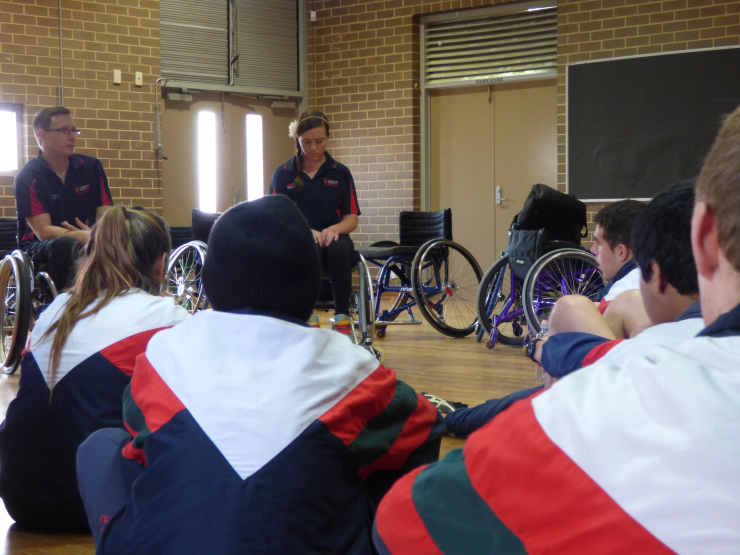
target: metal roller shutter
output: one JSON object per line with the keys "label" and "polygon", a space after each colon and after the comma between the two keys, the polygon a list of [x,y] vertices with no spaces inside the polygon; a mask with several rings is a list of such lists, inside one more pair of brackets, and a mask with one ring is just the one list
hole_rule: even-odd
{"label": "metal roller shutter", "polygon": [[426,24],[424,31],[424,82],[426,87],[468,85],[502,77],[525,77],[540,78],[544,76],[554,76],[556,72],[557,40],[557,12],[555,6],[529,11],[506,13],[473,19],[450,20]]}
{"label": "metal roller shutter", "polygon": [[223,84],[228,84],[228,2],[224,0],[160,0],[161,57],[162,77],[175,80]]}
{"label": "metal roller shutter", "polygon": [[235,53],[239,56],[234,68],[234,84],[298,91],[299,87],[298,76],[298,4],[296,0],[237,0],[237,33]]}

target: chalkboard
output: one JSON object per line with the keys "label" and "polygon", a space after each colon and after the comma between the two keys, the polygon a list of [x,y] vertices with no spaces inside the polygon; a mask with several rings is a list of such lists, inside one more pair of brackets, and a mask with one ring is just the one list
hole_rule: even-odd
{"label": "chalkboard", "polygon": [[722,118],[740,105],[740,48],[732,47],[613,59],[569,65],[567,69],[567,190],[583,200],[613,200],[625,198],[645,199],[653,197],[676,181],[696,177],[721,124]]}

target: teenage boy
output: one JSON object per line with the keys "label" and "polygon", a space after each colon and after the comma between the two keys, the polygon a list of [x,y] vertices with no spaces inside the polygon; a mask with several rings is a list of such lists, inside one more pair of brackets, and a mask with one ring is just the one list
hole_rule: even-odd
{"label": "teenage boy", "polygon": [[631,356],[618,365],[597,364],[579,371],[533,398],[517,403],[469,438],[463,450],[453,451],[436,464],[415,470],[397,482],[382,502],[376,517],[375,544],[380,553],[556,553],[647,554],[700,553],[709,555],[733,553],[740,542],[740,455],[737,445],[740,398],[740,108],[727,118],[698,178],[691,239],[698,276],[703,318],[707,327],[694,338],[652,348],[647,353]]}
{"label": "teenage boy", "polygon": [[281,194],[238,205],[220,216],[211,232],[201,280],[213,310],[199,312],[182,324],[155,335],[137,361],[128,396],[124,395],[124,420],[134,436],[112,428],[92,435],[78,450],[79,483],[98,553],[119,554],[251,553],[372,554],[371,529],[376,503],[397,478],[420,464],[437,460],[444,424],[433,405],[402,382],[367,351],[330,330],[312,329],[306,323],[318,297],[322,270],[311,229],[294,202]]}

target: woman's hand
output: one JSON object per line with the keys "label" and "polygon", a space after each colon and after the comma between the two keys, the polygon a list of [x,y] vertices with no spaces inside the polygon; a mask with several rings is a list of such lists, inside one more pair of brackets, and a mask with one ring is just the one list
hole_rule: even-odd
{"label": "woman's hand", "polygon": [[321,245],[322,236],[321,232],[318,231],[311,229],[316,244]]}
{"label": "woman's hand", "polygon": [[339,236],[338,232],[330,227],[323,230],[320,234],[320,240],[319,244],[322,246],[328,246],[332,242],[337,240]]}

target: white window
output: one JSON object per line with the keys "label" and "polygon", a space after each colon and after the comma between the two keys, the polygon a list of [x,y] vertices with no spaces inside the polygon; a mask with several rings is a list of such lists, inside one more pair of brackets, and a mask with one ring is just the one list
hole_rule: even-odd
{"label": "white window", "polygon": [[0,103],[0,175],[14,175],[22,168],[22,129],[21,125],[22,113],[22,105],[18,104]]}
{"label": "white window", "polygon": [[216,117],[214,112],[202,111],[198,113],[198,176],[199,198],[199,209],[205,212],[216,213]]}
{"label": "white window", "polygon": [[246,198],[250,201],[260,198],[264,195],[263,152],[262,116],[258,114],[246,114],[246,165],[247,185]]}

